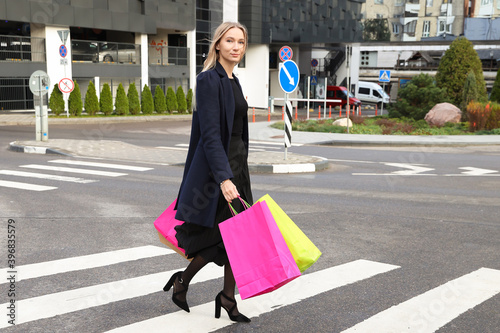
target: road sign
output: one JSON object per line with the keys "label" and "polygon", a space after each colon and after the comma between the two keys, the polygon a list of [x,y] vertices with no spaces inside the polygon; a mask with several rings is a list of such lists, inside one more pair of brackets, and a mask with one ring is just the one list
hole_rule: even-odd
{"label": "road sign", "polygon": [[317,76],[311,76],[311,82],[310,84],[312,85],[316,85],[318,81],[317,78]]}
{"label": "road sign", "polygon": [[312,59],[311,64],[312,67],[317,67],[318,65],[318,60],[316,59]]}
{"label": "road sign", "polygon": [[67,56],[68,51],[66,46],[65,45],[61,45],[59,48],[59,52],[60,56],[64,58],[65,57]]}
{"label": "road sign", "polygon": [[292,93],[297,88],[299,80],[300,73],[297,64],[291,60],[287,60],[280,65],[279,74],[279,82],[282,89],[285,93]]}
{"label": "road sign", "polygon": [[50,79],[46,72],[45,72],[41,70],[36,70],[30,77],[29,83],[29,87],[32,93],[37,96],[44,95],[48,93],[48,91],[50,84]]}
{"label": "road sign", "polygon": [[57,31],[62,43],[65,45],[67,39],[69,35],[70,30],[59,30]]}
{"label": "road sign", "polygon": [[391,72],[388,70],[380,70],[379,77],[379,82],[390,82],[390,80]]}
{"label": "road sign", "polygon": [[293,52],[291,47],[287,46],[283,46],[280,50],[279,52],[279,56],[280,60],[284,62],[284,61],[291,60],[293,56]]}
{"label": "road sign", "polygon": [[59,83],[59,85],[58,85],[61,92],[66,93],[70,93],[73,91],[74,87],[74,83],[71,79],[67,78],[63,78]]}

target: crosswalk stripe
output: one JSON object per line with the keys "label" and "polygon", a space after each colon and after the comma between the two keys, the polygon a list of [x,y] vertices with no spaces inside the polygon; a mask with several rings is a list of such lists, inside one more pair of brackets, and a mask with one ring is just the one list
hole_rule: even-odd
{"label": "crosswalk stripe", "polygon": [[[18,325],[33,321],[65,314],[106,304],[142,296],[162,291],[163,287],[175,270],[165,272],[153,274],[86,287],[22,300],[16,301],[16,305],[20,310],[15,324]],[[219,278],[223,276],[223,269],[215,265],[208,265],[194,277],[190,284],[197,283]],[[4,328],[11,325],[6,321],[0,321],[0,328]],[[0,307],[4,309],[10,304],[5,302]]]}
{"label": "crosswalk stripe", "polygon": [[473,272],[446,283],[425,293],[385,310],[346,330],[341,333],[362,332],[416,332],[423,333],[434,332],[463,313],[469,310],[500,292],[500,270],[482,268]]}
{"label": "crosswalk stripe", "polygon": [[0,180],[0,187],[4,187],[20,189],[26,190],[37,191],[45,191],[57,189],[57,187],[39,185],[17,182]]}
{"label": "crosswalk stripe", "polygon": [[63,172],[76,173],[96,175],[102,176],[115,177],[124,176],[128,174],[124,173],[121,173],[105,171],[94,170],[74,168],[59,167],[40,165],[33,164],[29,165],[23,165],[19,167],[27,168],[43,170],[56,171]]}
{"label": "crosswalk stripe", "polygon": [[184,151],[188,151],[188,148],[174,147],[158,146],[154,148],[162,149],[171,150]]}
{"label": "crosswalk stripe", "polygon": [[[18,281],[56,274],[105,266],[134,260],[143,259],[158,256],[172,254],[176,252],[166,248],[149,245],[147,246],[137,247],[82,256],[32,264],[17,266],[17,274],[16,281]],[[0,269],[0,276],[6,276],[9,268]]]}
{"label": "crosswalk stripe", "polygon": [[58,159],[60,160],[51,160],[47,162],[52,163],[65,164],[72,165],[76,165],[96,167],[116,169],[124,170],[137,171],[141,171],[139,172],[152,170],[154,168],[133,166],[117,164],[102,163],[94,162],[81,161],[69,160],[64,160]]}
{"label": "crosswalk stripe", "polygon": [[90,180],[81,178],[61,176],[47,174],[28,172],[19,171],[11,170],[0,170],[0,174],[5,175],[33,178],[59,181],[79,183],[88,183],[97,182],[97,180]]}
{"label": "crosswalk stripe", "polygon": [[[242,301],[238,294],[236,297],[240,311],[250,317],[255,317],[292,304],[328,291],[399,268],[399,266],[392,265],[365,260],[357,260],[352,262],[304,275],[275,291],[271,293]],[[189,315],[184,311],[179,311],[121,327],[108,331],[113,333],[158,332],[164,332],[167,326],[169,332],[210,332],[233,324],[224,312],[220,319],[214,319],[214,301],[191,308]]]}

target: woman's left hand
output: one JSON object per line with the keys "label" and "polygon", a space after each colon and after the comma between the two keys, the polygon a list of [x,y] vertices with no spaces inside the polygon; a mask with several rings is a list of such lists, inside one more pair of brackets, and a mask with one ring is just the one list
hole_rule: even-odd
{"label": "woman's left hand", "polygon": [[236,187],[233,182],[229,179],[227,179],[222,183],[221,188],[222,193],[227,201],[230,203],[239,196],[239,193]]}

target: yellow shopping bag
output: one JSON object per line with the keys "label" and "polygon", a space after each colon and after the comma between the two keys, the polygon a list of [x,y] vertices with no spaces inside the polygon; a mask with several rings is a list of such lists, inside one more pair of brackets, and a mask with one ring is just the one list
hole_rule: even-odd
{"label": "yellow shopping bag", "polygon": [[280,230],[301,273],[303,272],[318,260],[321,255],[320,251],[289,217],[270,196],[267,194],[256,202],[264,201],[266,202]]}

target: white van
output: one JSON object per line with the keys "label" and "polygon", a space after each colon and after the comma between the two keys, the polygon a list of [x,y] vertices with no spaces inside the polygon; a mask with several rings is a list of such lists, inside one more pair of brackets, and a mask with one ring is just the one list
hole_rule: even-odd
{"label": "white van", "polygon": [[356,97],[364,103],[377,104],[380,108],[383,102],[385,106],[390,102],[390,98],[388,94],[383,90],[381,86],[376,83],[371,82],[359,81],[357,87],[357,93]]}

